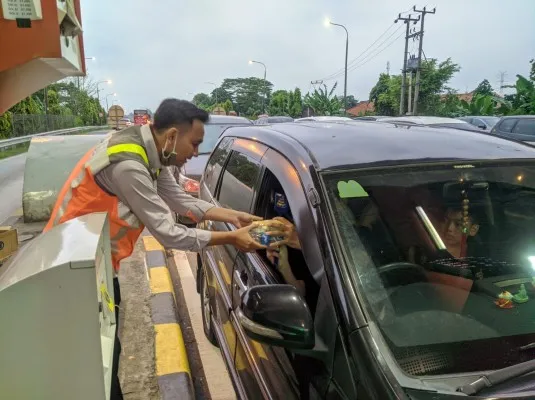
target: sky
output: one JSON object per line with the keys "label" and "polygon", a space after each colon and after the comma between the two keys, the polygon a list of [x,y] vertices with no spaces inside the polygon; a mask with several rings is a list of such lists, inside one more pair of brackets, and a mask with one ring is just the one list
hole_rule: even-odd
{"label": "sky", "polygon": [[[208,81],[220,85],[225,78],[257,76],[262,79],[264,71],[261,65],[247,63],[251,59],[263,62],[267,67],[267,79],[273,83],[274,90],[299,88],[305,93],[313,88],[311,82],[337,74],[333,79],[323,81],[330,87],[338,81],[337,94],[343,94],[344,83],[345,31],[337,26],[325,27],[326,18],[345,26],[349,32],[348,93],[359,100],[366,100],[380,73],[385,72],[389,61],[391,74],[400,72],[403,62],[405,24],[393,22],[399,14],[417,16],[411,9],[415,4],[418,9],[436,7],[436,14],[426,14],[424,29],[423,51],[426,57],[442,61],[449,57],[461,66],[461,71],[453,77],[449,85],[461,92],[473,90],[482,79],[487,79],[495,88],[499,86],[500,72],[505,72],[505,83],[514,83],[516,74],[529,75],[529,59],[535,58],[535,0],[431,0],[421,3],[403,0],[350,1],[346,0],[225,0],[153,0],[81,0],[86,57],[96,57],[87,61],[88,76],[95,81],[111,79],[113,84],[106,88],[101,87],[103,95],[115,92],[117,97],[108,96],[110,106],[114,98],[129,112],[136,108],[149,108],[154,111],[163,98],[174,97],[190,100],[196,92],[210,93],[213,87]],[[409,41],[409,52],[417,53],[418,43]]]}

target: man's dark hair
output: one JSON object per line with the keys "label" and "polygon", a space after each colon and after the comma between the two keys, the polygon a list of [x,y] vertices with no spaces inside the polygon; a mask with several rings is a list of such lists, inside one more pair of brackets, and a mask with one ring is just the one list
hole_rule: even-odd
{"label": "man's dark hair", "polygon": [[174,98],[168,98],[163,100],[154,114],[154,118],[153,127],[158,131],[184,124],[192,124],[195,119],[205,123],[209,120],[209,114],[192,103]]}

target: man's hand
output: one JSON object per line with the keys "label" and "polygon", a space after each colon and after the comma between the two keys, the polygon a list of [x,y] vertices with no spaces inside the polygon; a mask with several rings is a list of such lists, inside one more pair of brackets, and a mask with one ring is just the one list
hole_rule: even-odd
{"label": "man's hand", "polygon": [[249,214],[245,212],[237,211],[232,209],[217,207],[213,207],[206,212],[202,220],[210,220],[230,223],[238,228],[242,228],[248,226],[253,222],[262,220],[262,218]]}
{"label": "man's hand", "polygon": [[243,212],[232,210],[228,210],[231,211],[231,218],[228,222],[234,224],[237,228],[241,228],[246,227],[250,225],[255,221],[260,221],[263,219],[262,218],[254,215]]}
{"label": "man's hand", "polygon": [[[260,224],[269,226],[271,231],[276,235],[284,236],[284,225],[278,221],[271,220],[269,221],[254,221],[247,226],[232,232],[233,238],[233,245],[241,251],[246,252],[252,252],[257,250],[264,249],[268,248],[267,246],[262,245],[253,239],[250,234],[250,230],[260,225]],[[269,249],[280,245],[280,241],[279,244],[270,244]]]}

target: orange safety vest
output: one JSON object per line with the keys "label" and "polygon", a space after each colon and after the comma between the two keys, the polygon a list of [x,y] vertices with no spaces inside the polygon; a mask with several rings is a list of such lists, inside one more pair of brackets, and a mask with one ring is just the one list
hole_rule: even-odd
{"label": "orange safety vest", "polygon": [[131,255],[136,242],[144,228],[144,226],[128,207],[115,196],[109,194],[98,185],[94,178],[97,173],[112,163],[114,156],[117,160],[132,159],[141,159],[149,169],[149,164],[146,152],[142,145],[135,143],[122,143],[113,145],[113,138],[100,144],[86,153],[74,168],[64,185],[59,194],[50,218],[44,230],[45,232],[59,224],[84,215],[96,212],[107,212],[110,228],[110,238],[113,268],[118,272],[121,260]]}

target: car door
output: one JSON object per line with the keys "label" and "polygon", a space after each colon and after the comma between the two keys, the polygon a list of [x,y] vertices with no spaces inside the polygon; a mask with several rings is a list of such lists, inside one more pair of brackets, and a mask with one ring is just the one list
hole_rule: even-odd
{"label": "car door", "polygon": [[503,118],[503,119],[499,121],[493,129],[492,132],[493,133],[497,135],[504,136],[508,138],[514,138],[512,135],[512,131],[518,119],[514,118]]}
{"label": "car door", "polygon": [[512,130],[512,134],[515,139],[520,140],[527,142],[535,142],[535,118],[520,118]]}
{"label": "car door", "polygon": [[[231,313],[231,320],[237,333],[237,342],[235,363],[248,398],[255,399],[288,399],[299,398],[299,385],[293,365],[293,356],[291,351],[280,347],[265,345],[248,337],[240,324],[237,311],[241,304],[241,296],[250,287],[258,285],[279,284],[284,283],[276,272],[264,260],[258,253],[240,253],[236,259],[233,275],[233,309]],[[262,163],[266,173],[267,169],[279,182],[288,198],[290,208],[299,227],[309,232],[308,238],[315,240],[313,220],[307,205],[306,196],[299,180],[297,171],[286,159],[272,149],[268,149],[262,159]],[[260,203],[269,193],[263,193],[262,180],[259,180],[257,189],[258,195],[255,203]],[[315,250],[310,253],[316,262],[322,260],[314,252],[320,248],[317,244],[310,246]],[[251,213],[257,209],[253,205]]]}
{"label": "car door", "polygon": [[[237,253],[233,246],[208,246],[201,252],[201,264],[199,268],[203,266],[207,281],[214,328],[221,351],[225,354],[225,358],[232,364],[236,345],[235,335],[228,330],[229,324],[229,313],[232,304],[231,295],[231,280],[232,268]],[[233,138],[225,137],[218,144],[214,150],[206,166],[200,185],[200,198],[220,207],[218,198],[227,165],[230,160]],[[203,221],[199,227],[212,231],[228,231],[232,228],[221,222]],[[196,284],[201,285],[198,278]],[[201,276],[198,270],[197,277]]]}

